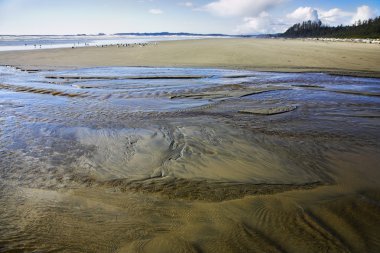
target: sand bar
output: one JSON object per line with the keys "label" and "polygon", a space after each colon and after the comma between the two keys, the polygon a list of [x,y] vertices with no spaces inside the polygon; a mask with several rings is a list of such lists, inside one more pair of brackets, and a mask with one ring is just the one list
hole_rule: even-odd
{"label": "sand bar", "polygon": [[200,67],[248,69],[263,71],[296,72],[324,72],[336,74],[372,77],[380,77],[380,45],[359,43],[278,39],[257,39],[240,38],[236,39],[209,39],[160,42],[156,45],[151,45],[144,47],[120,47],[113,46],[104,48],[98,47],[36,50],[30,51],[16,51],[0,52],[0,65],[7,65],[20,66],[27,69],[38,69],[107,66],[150,66],[173,67]]}

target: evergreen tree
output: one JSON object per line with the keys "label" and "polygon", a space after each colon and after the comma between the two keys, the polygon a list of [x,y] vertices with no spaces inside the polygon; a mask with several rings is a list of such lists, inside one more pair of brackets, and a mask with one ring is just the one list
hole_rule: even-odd
{"label": "evergreen tree", "polygon": [[296,24],[291,27],[284,33],[279,36],[284,37],[288,37],[293,38],[304,37],[317,38],[321,37],[334,38],[380,38],[380,16],[373,19],[365,20],[358,20],[355,24],[350,26],[346,26],[340,25],[336,27],[330,27],[324,24],[320,21],[315,22],[311,21],[305,21],[301,23]]}

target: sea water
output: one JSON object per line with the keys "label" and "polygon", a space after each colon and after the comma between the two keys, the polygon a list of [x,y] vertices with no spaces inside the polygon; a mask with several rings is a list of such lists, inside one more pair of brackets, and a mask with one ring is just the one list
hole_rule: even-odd
{"label": "sea water", "polygon": [[37,69],[25,71],[11,67],[0,67],[0,251],[123,252],[197,252],[234,252],[266,249],[270,252],[294,251],[294,245],[303,252],[319,251],[323,246],[338,251],[376,251],[380,246],[377,239],[379,231],[379,203],[380,79],[336,76],[319,73],[282,73],[192,68],[141,68],[119,67],[90,68],[42,71]]}

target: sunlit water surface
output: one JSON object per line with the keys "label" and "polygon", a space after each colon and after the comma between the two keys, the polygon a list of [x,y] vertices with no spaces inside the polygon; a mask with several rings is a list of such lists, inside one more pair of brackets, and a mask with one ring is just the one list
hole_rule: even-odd
{"label": "sunlit water surface", "polygon": [[322,252],[378,252],[380,248],[380,172],[379,168],[380,112],[380,79],[358,78],[312,73],[297,74],[207,69],[155,68],[95,68],[48,71],[23,71],[10,67],[0,67],[0,252]]}

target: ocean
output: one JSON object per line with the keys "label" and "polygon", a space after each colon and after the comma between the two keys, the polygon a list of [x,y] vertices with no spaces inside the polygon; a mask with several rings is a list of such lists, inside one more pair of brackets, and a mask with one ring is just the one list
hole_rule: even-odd
{"label": "ocean", "polygon": [[0,35],[0,51],[27,50],[62,48],[64,48],[94,46],[111,45],[122,44],[145,43],[159,41],[161,41],[191,39],[197,39],[204,38],[201,36],[174,36],[176,35],[160,36],[116,35],[50,35]]}

